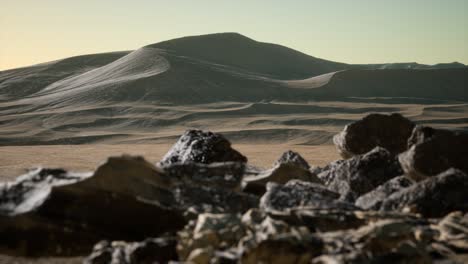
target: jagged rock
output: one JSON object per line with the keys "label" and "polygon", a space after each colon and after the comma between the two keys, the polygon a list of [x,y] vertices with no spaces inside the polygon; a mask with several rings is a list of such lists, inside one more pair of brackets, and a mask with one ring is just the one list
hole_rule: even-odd
{"label": "jagged rock", "polygon": [[188,130],[183,134],[175,144],[163,158],[159,163],[164,166],[176,163],[188,163],[192,162],[209,164],[207,163],[222,162],[247,162],[247,158],[235,150],[231,148],[231,143],[220,134],[198,130]]}
{"label": "jagged rock", "polygon": [[378,146],[386,149],[395,155],[407,150],[407,142],[415,125],[409,120],[397,113],[389,115],[377,114],[372,114],[368,115],[362,119],[346,126],[342,132],[334,136],[333,141],[341,156],[346,159],[358,155],[366,153]]}
{"label": "jagged rock", "polygon": [[441,129],[437,129],[430,127],[418,125],[417,124],[414,128],[410,137],[408,140],[408,150],[411,146],[423,143],[432,139],[436,137],[449,137],[454,135],[454,132],[447,130]]}
{"label": "jagged rock", "polygon": [[240,257],[240,263],[308,263],[314,256],[319,255],[322,249],[322,242],[317,236],[310,233],[306,227],[291,225],[283,221],[274,219],[258,211],[250,211],[242,217],[242,221],[246,226],[246,235],[239,241],[238,250],[238,254]]}
{"label": "jagged rock", "polygon": [[411,186],[415,182],[404,176],[399,176],[388,181],[379,186],[374,190],[363,195],[358,198],[355,203],[358,207],[368,210],[369,209],[378,210],[384,200],[388,198],[390,195],[407,187]]}
{"label": "jagged rock", "polygon": [[[141,240],[149,236],[156,236],[164,232],[176,231],[185,225],[185,220],[181,213],[169,207],[174,201],[172,196],[161,187],[167,183],[158,169],[140,157],[112,157],[93,173],[77,174],[59,170],[38,170],[19,178],[15,182],[2,184],[0,190],[0,251],[15,255],[78,255],[87,253],[97,241],[104,239],[115,240]],[[159,203],[147,203],[154,200]]]}
{"label": "jagged rock", "polygon": [[262,263],[281,264],[286,263],[301,264],[309,263],[313,258],[321,253],[323,245],[322,241],[315,236],[309,234],[301,237],[297,234],[287,233],[288,234],[275,235],[266,239],[262,240],[247,248],[243,248],[242,251],[241,263],[250,264]]}
{"label": "jagged rock", "polygon": [[377,146],[376,148],[365,154],[351,158],[342,162],[337,162],[327,170],[321,172],[318,176],[330,190],[334,191],[340,194],[342,199],[352,202],[360,196],[374,189],[383,183],[395,177],[404,174],[396,157],[386,150]]}
{"label": "jagged rock", "polygon": [[209,187],[217,188],[221,188],[233,191],[240,191],[241,187],[241,184],[245,170],[245,164],[236,162],[227,162],[223,163],[213,163],[209,164],[195,163],[178,163],[169,165],[164,167],[164,173],[173,186],[182,185]]}
{"label": "jagged rock", "polygon": [[402,190],[392,194],[382,203],[381,210],[400,210],[407,209],[412,212],[419,213],[427,217],[441,217],[450,212],[459,210],[464,212],[468,211],[468,175],[457,169],[450,169],[438,175],[427,179]]}
{"label": "jagged rock", "polygon": [[416,180],[421,180],[438,174],[450,168],[456,168],[468,173],[468,144],[468,134],[458,133],[441,130],[432,130],[428,128],[419,128],[414,131],[411,141],[420,143],[413,145],[406,152],[399,154],[399,160],[406,175]]}
{"label": "jagged rock", "polygon": [[[436,225],[434,227],[439,233],[435,243],[441,244],[444,248],[443,252],[438,252],[447,257],[451,255],[459,254],[461,253],[468,254],[468,213],[464,214],[461,212],[452,212],[446,216]],[[441,247],[436,246],[436,249]]]}
{"label": "jagged rock", "polygon": [[338,201],[339,196],[340,195],[327,189],[323,186],[318,184],[296,180],[292,180],[284,185],[273,183],[268,183],[266,192],[262,197],[260,201],[260,208],[268,212],[269,211],[273,212],[278,211],[287,211],[298,207],[302,207],[328,209],[336,208],[349,209],[357,209],[352,204],[345,202]]}
{"label": "jagged rock", "polygon": [[[307,227],[310,231],[315,232],[328,232],[332,231],[348,229],[357,228],[363,225],[367,222],[366,219],[361,218],[357,215],[355,211],[348,210],[332,209],[325,210],[321,209],[300,208],[292,211],[291,214],[294,220],[296,220],[292,222],[298,225],[302,225]],[[284,220],[291,224],[290,216]],[[284,216],[281,218],[284,219]]]}
{"label": "jagged rock", "polygon": [[296,179],[298,180],[317,183],[322,183],[322,181],[314,174],[310,172],[310,166],[297,152],[287,151],[275,162],[273,168],[251,175],[246,176],[244,179],[244,187],[242,191],[262,196],[266,189],[266,184],[269,182],[273,182],[281,184],[284,184],[290,180]]}
{"label": "jagged rock", "polygon": [[146,239],[141,242],[133,242],[115,241],[111,242],[107,241],[102,241],[95,245],[91,254],[85,259],[84,264],[111,264],[115,263],[122,264],[142,264],[163,263],[167,263],[170,261],[178,261],[178,256],[176,250],[176,246],[177,242],[175,238],[166,237],[168,238],[154,238]]}
{"label": "jagged rock", "polygon": [[236,192],[225,189],[196,186],[190,186],[187,185],[183,186],[179,186],[173,190],[175,199],[181,211],[185,211],[185,216],[190,219],[197,217],[200,213],[243,213],[252,208],[258,207],[259,201],[257,196],[240,192]]}
{"label": "jagged rock", "polygon": [[190,222],[183,230],[178,233],[179,242],[177,248],[178,254],[182,260],[193,260],[194,256],[198,256],[203,252],[193,252],[199,249],[207,249],[203,253],[210,253],[214,256],[215,250],[224,250],[236,246],[237,242],[245,235],[245,229],[242,224],[239,215],[231,214],[206,214],[200,214],[196,220]]}
{"label": "jagged rock", "polygon": [[310,165],[307,162],[299,153],[290,150],[283,153],[280,158],[276,161],[275,165],[282,164],[291,164],[302,168],[307,170],[310,169]]}
{"label": "jagged rock", "polygon": [[431,259],[429,255],[425,250],[425,245],[417,240],[414,233],[418,226],[423,223],[412,220],[382,220],[368,224],[358,229],[324,233],[320,235],[324,243],[324,255],[313,260],[313,263],[431,263]]}

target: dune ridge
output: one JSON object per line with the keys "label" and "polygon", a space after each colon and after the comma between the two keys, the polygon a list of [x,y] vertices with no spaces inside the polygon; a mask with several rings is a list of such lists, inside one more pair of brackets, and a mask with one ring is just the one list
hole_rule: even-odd
{"label": "dune ridge", "polygon": [[341,126],[371,112],[400,112],[410,117],[413,121],[445,128],[467,129],[468,69],[465,65],[457,63],[426,65],[411,63],[352,65],[320,59],[279,45],[259,42],[236,33],[224,33],[181,38],[149,45],[136,50],[79,56],[42,64],[0,72],[0,145],[115,143],[136,143],[167,142],[186,129],[193,128],[207,129],[227,134],[236,142],[251,142],[255,141],[312,145],[329,143],[332,136]]}

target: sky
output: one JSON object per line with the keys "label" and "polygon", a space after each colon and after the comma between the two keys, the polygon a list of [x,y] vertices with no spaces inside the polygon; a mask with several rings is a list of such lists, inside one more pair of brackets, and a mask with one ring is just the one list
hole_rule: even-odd
{"label": "sky", "polygon": [[237,32],[259,41],[281,44],[316,57],[347,63],[370,63],[415,62],[429,64],[458,61],[468,65],[468,0],[288,0],[238,0],[234,1],[214,0],[126,0],[83,0],[77,1],[55,0],[0,0],[0,70],[14,68],[79,55],[113,51],[130,50],[161,41],[184,36],[223,32]]}

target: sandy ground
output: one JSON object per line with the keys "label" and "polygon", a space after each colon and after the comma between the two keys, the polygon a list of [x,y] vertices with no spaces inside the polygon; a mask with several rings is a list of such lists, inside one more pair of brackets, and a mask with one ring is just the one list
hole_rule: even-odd
{"label": "sandy ground", "polygon": [[[28,169],[38,167],[51,167],[55,168],[59,167],[77,171],[86,171],[93,170],[109,156],[118,156],[123,154],[140,155],[145,157],[149,162],[158,162],[170,148],[172,144],[133,144],[131,145],[62,145],[40,146],[10,146],[0,147],[0,181],[5,181],[12,180],[17,176],[25,173]],[[330,145],[307,146],[280,144],[237,144],[232,146],[248,157],[250,163],[258,166],[267,167],[271,165],[283,152],[290,149],[298,152],[312,165],[316,165],[321,166],[339,158],[334,146]]]}

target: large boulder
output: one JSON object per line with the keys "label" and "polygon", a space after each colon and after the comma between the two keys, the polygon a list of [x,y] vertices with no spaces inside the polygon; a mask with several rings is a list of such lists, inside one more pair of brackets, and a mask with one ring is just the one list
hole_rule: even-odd
{"label": "large boulder", "polygon": [[380,207],[383,201],[387,199],[390,195],[394,193],[410,186],[415,182],[405,176],[399,176],[388,181],[379,186],[375,189],[361,196],[356,200],[355,204],[359,207],[367,210],[369,209],[378,210]]}
{"label": "large boulder", "polygon": [[401,115],[396,113],[391,115],[377,114],[372,114],[368,115],[362,119],[350,124],[346,126],[342,132],[334,136],[333,141],[341,156],[346,159],[358,155],[366,153],[378,146],[386,149],[391,153],[395,155],[406,150],[408,138],[410,137],[415,124]]}
{"label": "large boulder", "polygon": [[231,148],[231,143],[226,138],[219,134],[197,130],[188,130],[183,134],[175,144],[163,158],[160,162],[160,165],[164,166],[176,163],[188,163],[192,162],[199,163],[205,163],[205,164],[217,162],[247,162],[247,158],[237,151]]}
{"label": "large boulder", "polygon": [[427,217],[441,217],[453,211],[459,210],[464,212],[468,212],[468,175],[457,169],[450,169],[434,177],[429,178],[393,194],[383,201],[380,210],[408,210],[415,213],[419,213]]}
{"label": "large boulder", "polygon": [[402,175],[403,172],[398,162],[397,157],[392,154],[388,151],[379,147],[378,147],[363,155],[356,156],[350,159],[340,162],[336,162],[326,170],[322,171],[318,176],[322,180],[329,189],[340,194],[342,199],[353,202],[360,196],[374,189],[378,186],[395,177]]}
{"label": "large boulder", "polygon": [[244,177],[244,186],[243,191],[246,192],[261,195],[266,191],[266,184],[269,182],[273,182],[281,184],[284,184],[291,180],[295,179],[303,181],[318,183],[322,183],[318,177],[309,170],[310,168],[309,164],[297,153],[292,151],[287,151],[274,163],[273,168],[253,173]]}
{"label": "large boulder", "polygon": [[468,133],[453,132],[444,130],[436,130],[420,127],[415,129],[412,137],[409,142],[412,146],[405,152],[399,155],[399,160],[406,175],[416,180],[421,180],[438,174],[450,168],[456,168],[468,173],[468,141]]}

